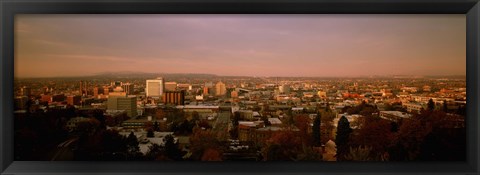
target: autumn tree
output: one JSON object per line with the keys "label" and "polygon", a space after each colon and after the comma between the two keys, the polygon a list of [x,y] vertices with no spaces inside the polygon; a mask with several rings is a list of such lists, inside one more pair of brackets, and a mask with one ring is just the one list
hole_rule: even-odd
{"label": "autumn tree", "polygon": [[388,161],[388,154],[384,154],[377,156],[373,150],[373,148],[372,147],[364,146],[361,146],[357,147],[350,147],[348,152],[345,157],[345,160],[352,161]]}
{"label": "autumn tree", "polygon": [[[222,153],[222,149],[221,142],[218,140],[216,132],[209,130],[195,129],[193,133],[190,137],[190,150],[191,154],[190,158],[194,160],[201,160],[203,156],[208,152],[206,151],[210,149],[216,150]],[[209,156],[213,155],[211,150],[210,151]],[[214,158],[209,157],[209,160]]]}
{"label": "autumn tree", "polygon": [[334,120],[336,115],[334,112],[330,111],[321,111],[321,122],[319,123],[323,124],[323,130],[320,131],[324,131],[326,132],[321,132],[321,137],[320,135],[321,141],[322,143],[326,143],[329,140],[333,139],[333,131],[335,128],[335,126],[333,126],[333,120]]}
{"label": "autumn tree", "polygon": [[313,139],[311,136],[310,129],[311,120],[309,116],[305,114],[302,115],[300,115],[296,116],[295,126],[298,128],[298,132],[295,132],[296,136],[297,134],[299,138],[301,138],[303,144],[311,145],[313,141]]}
{"label": "autumn tree", "polygon": [[145,155],[145,159],[148,160],[157,160],[155,161],[162,160],[171,160],[166,156],[165,151],[165,147],[157,144],[151,144],[153,145],[149,146],[149,149]]}
{"label": "autumn tree", "polygon": [[348,153],[349,146],[349,142],[350,134],[352,133],[352,129],[350,128],[350,124],[346,117],[344,116],[342,116],[338,122],[337,129],[336,137],[335,142],[337,146],[337,157],[336,155],[338,161],[344,160],[344,156]]}
{"label": "autumn tree", "polygon": [[355,137],[350,138],[350,146],[355,146],[359,147],[361,146],[365,146],[369,147],[372,151],[371,157],[372,161],[376,157],[381,155],[387,152],[389,144],[390,145],[394,137],[394,133],[392,131],[392,122],[378,117],[364,117],[364,121],[362,123],[362,128],[355,130]]}
{"label": "autumn tree", "polygon": [[214,149],[208,148],[208,150],[207,148],[201,158],[201,161],[222,161],[222,155],[221,151],[217,150],[219,149]]}
{"label": "autumn tree", "polygon": [[296,160],[298,155],[302,152],[303,148],[302,147],[302,141],[293,130],[283,129],[285,130],[274,132],[271,136],[266,142],[266,146],[263,149],[263,155],[264,159],[268,161],[277,160]]}
{"label": "autumn tree", "polygon": [[145,121],[144,128],[147,130],[153,130],[153,123],[151,121],[147,121],[146,123]]}

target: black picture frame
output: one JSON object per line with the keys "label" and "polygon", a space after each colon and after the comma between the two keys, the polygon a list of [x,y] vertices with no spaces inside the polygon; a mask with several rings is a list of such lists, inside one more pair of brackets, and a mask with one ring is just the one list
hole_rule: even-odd
{"label": "black picture frame", "polygon": [[[480,76],[479,72],[480,64],[479,60],[480,40],[480,5],[479,0],[439,0],[435,1],[425,0],[278,0],[253,0],[239,2],[232,0],[106,0],[97,1],[87,0],[82,1],[74,0],[0,0],[1,22],[1,45],[0,50],[1,56],[0,89],[0,174],[247,174],[395,174],[479,174],[479,154],[478,150],[479,130],[479,86]],[[14,66],[14,19],[16,14],[157,14],[167,14],[278,14],[424,14],[465,14],[467,19],[466,35],[467,47],[466,53],[467,59],[467,117],[466,121],[467,135],[467,162],[343,162],[339,163],[331,162],[301,162],[297,163],[289,162],[224,162],[220,163],[202,162],[55,162],[25,161],[13,161],[13,88]]]}

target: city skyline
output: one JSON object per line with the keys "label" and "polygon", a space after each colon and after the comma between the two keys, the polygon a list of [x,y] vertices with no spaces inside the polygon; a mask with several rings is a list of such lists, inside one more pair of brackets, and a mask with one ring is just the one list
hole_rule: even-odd
{"label": "city skyline", "polygon": [[465,15],[19,15],[15,22],[15,77],[49,77],[94,75],[102,72],[137,71],[152,73],[201,73],[228,76],[293,77],[341,77],[387,75],[466,75],[466,52]]}

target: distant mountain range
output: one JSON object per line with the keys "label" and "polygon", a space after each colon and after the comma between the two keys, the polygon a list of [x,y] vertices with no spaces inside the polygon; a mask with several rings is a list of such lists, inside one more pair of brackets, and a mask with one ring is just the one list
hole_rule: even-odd
{"label": "distant mountain range", "polygon": [[158,77],[171,78],[186,77],[203,78],[207,78],[218,77],[218,76],[213,74],[193,73],[150,73],[134,71],[121,71],[117,72],[106,72],[98,73],[92,76],[95,77],[111,77],[132,78],[153,78]]}
{"label": "distant mountain range", "polygon": [[[68,76],[46,77],[42,78],[146,78],[150,78],[163,77],[168,79],[173,78],[208,78],[231,77],[253,77],[251,76],[225,76],[212,74],[200,73],[157,73],[134,71],[111,71],[107,72],[102,72],[91,75],[77,76]],[[293,77],[273,76],[263,77],[266,78],[270,78],[274,77],[281,78],[381,78],[381,79],[385,78],[390,79],[390,78],[403,79],[423,79],[421,78],[436,79],[448,78],[451,79],[462,79],[467,77],[464,75],[425,75],[421,76],[417,75],[382,75],[362,76],[348,76],[328,77],[324,77],[318,76],[320,77]],[[27,76],[22,78],[28,78]],[[29,78],[35,78],[34,76]],[[41,78],[40,76],[36,78]],[[261,78],[260,76],[256,78]]]}

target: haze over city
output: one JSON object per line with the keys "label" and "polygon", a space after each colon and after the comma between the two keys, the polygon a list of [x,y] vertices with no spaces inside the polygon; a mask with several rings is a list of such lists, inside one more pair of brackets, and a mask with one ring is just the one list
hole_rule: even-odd
{"label": "haze over city", "polygon": [[461,15],[18,15],[15,22],[15,77],[43,77],[92,75],[102,72],[131,71],[174,73],[204,73],[229,76],[235,75],[250,76],[348,76],[392,75],[466,75],[465,16]]}

